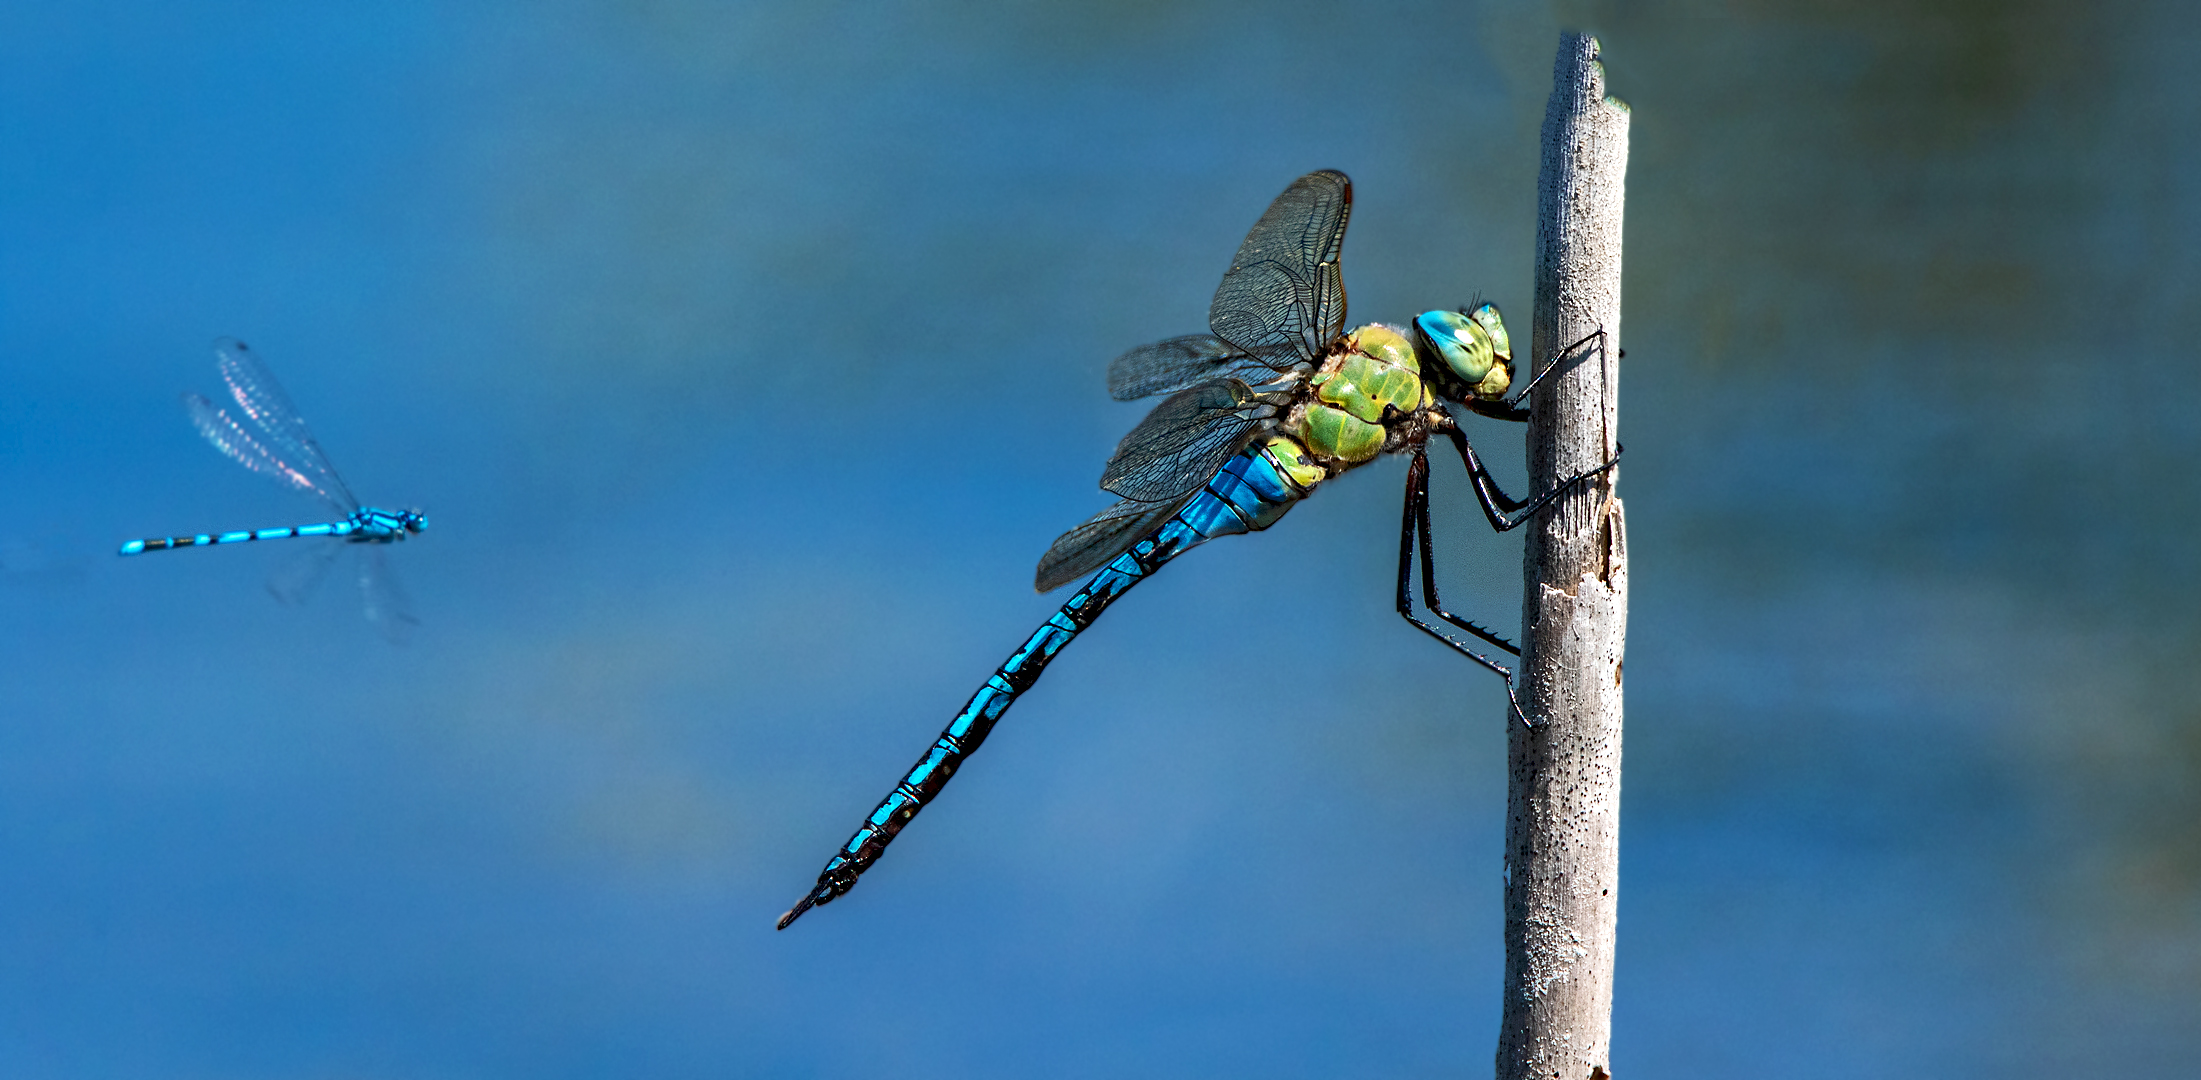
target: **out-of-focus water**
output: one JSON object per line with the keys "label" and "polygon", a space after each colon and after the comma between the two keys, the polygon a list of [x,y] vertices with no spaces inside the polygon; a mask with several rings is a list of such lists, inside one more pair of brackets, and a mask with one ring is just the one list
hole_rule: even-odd
{"label": "out-of-focus water", "polygon": [[[1384,463],[1327,488],[1273,532],[1205,547],[1126,600],[1071,650],[858,891],[778,935],[771,922],[985,674],[1053,607],[1029,579],[1048,540],[1106,503],[1094,477],[1139,410],[1102,392],[1105,362],[1129,345],[1199,329],[1217,276],[1265,202],[1303,171],[1342,167],[1358,186],[1344,263],[1356,318],[1397,320],[1480,293],[1527,319],[1538,130],[1562,25],[1601,35],[1612,90],[1633,106],[1622,401],[1634,584],[1615,1071],[1631,1077],[2165,1074],[2201,1052],[2201,578],[2196,572],[2201,111],[2184,70],[2201,22],[2181,4],[1113,5],[722,5],[668,1],[491,6],[19,5],[0,11],[0,1074],[11,1076],[1471,1076],[1489,1068],[1498,1009],[1504,702],[1494,682],[1396,619],[1389,594],[1402,466]],[[435,528],[391,554],[424,623],[407,649],[381,642],[338,581],[304,609],[269,599],[267,547],[115,559],[126,537],[309,520],[315,510],[201,444],[175,398],[215,387],[210,341],[225,333],[261,349],[363,499],[426,509]],[[1494,620],[1518,611],[1517,546],[1485,534],[1463,483],[1439,469],[1448,594]],[[1479,439],[1518,478],[1518,433],[1485,424]]]}

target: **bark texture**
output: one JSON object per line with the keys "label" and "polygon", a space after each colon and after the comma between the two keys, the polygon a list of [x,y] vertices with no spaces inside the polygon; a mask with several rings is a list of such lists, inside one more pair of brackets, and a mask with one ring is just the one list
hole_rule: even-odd
{"label": "bark texture", "polygon": [[[1510,724],[1505,909],[1506,967],[1497,1077],[1587,1080],[1608,1075],[1616,912],[1627,556],[1622,505],[1614,495],[1617,468],[1556,502],[1529,526],[1519,700],[1532,726]],[[1605,333],[1557,357],[1563,366],[1534,391],[1528,437],[1532,491],[1543,491],[1615,454],[1624,192],[1629,116],[1626,106],[1606,96],[1597,39],[1573,32],[1562,35],[1542,139],[1536,284],[1530,355],[1540,364],[1600,329]]]}

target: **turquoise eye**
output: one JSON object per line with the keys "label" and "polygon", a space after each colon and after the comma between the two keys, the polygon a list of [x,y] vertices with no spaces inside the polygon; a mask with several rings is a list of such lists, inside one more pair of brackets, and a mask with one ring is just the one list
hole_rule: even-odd
{"label": "turquoise eye", "polygon": [[1453,374],[1470,385],[1478,383],[1488,374],[1495,361],[1493,344],[1487,331],[1468,316],[1455,311],[1438,310],[1423,313],[1415,318],[1415,327],[1428,346]]}
{"label": "turquoise eye", "polygon": [[1510,368],[1512,360],[1509,338],[1498,309],[1493,304],[1484,303],[1476,307],[1468,317],[1484,329],[1490,339],[1495,356]]}
{"label": "turquoise eye", "polygon": [[1414,324],[1418,344],[1443,361],[1448,371],[1467,387],[1467,396],[1490,401],[1502,397],[1511,382],[1511,355],[1504,327],[1495,307],[1484,303],[1471,314],[1446,310],[1428,311],[1416,317]]}

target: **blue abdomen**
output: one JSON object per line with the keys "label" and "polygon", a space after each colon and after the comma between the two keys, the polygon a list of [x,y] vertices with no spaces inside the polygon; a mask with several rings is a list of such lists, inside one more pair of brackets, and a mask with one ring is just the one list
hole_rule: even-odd
{"label": "blue abdomen", "polygon": [[1274,435],[1230,460],[1165,522],[1104,565],[987,680],[920,759],[824,868],[811,892],[778,920],[782,930],[806,910],[845,894],[909,822],[940,792],[963,760],[978,748],[1007,709],[1036,682],[1052,658],[1117,598],[1181,552],[1215,537],[1266,529],[1326,476],[1325,470],[1309,461],[1302,446],[1286,436]]}
{"label": "blue abdomen", "polygon": [[1282,518],[1297,501],[1308,495],[1325,473],[1305,459],[1301,446],[1287,437],[1276,436],[1232,459],[1171,519],[1158,529],[1153,539],[1173,555],[1208,539],[1266,529]]}

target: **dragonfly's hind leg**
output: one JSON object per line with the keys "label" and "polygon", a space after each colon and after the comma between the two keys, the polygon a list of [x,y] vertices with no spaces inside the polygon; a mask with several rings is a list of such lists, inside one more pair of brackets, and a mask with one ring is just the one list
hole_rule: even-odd
{"label": "dragonfly's hind leg", "polygon": [[1425,605],[1432,614],[1515,657],[1520,652],[1511,642],[1478,625],[1445,610],[1438,595],[1435,577],[1428,494],[1428,467],[1426,453],[1417,447],[1410,462],[1402,520],[1396,603],[1398,612],[1410,623],[1504,679],[1513,714],[1525,725],[1529,724],[1515,697],[1510,666],[1479,653],[1475,648],[1417,616],[1412,601],[1413,564],[1417,546],[1421,564],[1422,591]]}

